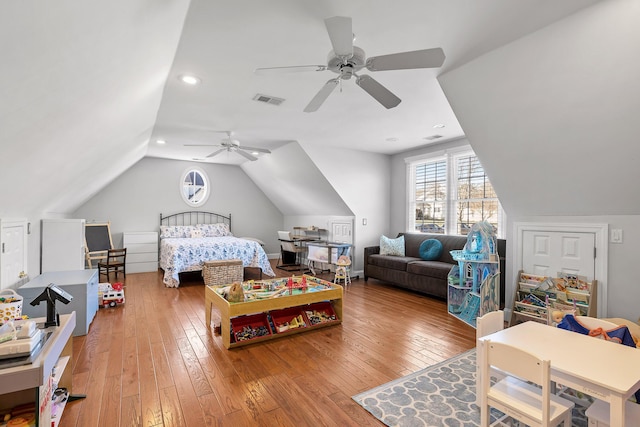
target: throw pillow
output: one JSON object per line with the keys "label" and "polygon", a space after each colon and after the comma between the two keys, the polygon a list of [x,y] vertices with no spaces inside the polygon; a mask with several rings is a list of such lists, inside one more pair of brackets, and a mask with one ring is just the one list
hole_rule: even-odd
{"label": "throw pillow", "polygon": [[442,254],[443,250],[443,245],[439,240],[435,239],[428,239],[423,241],[420,245],[419,250],[419,254],[422,260],[438,260]]}
{"label": "throw pillow", "polygon": [[404,236],[401,236],[395,239],[392,239],[383,235],[380,239],[380,255],[405,256],[405,247]]}

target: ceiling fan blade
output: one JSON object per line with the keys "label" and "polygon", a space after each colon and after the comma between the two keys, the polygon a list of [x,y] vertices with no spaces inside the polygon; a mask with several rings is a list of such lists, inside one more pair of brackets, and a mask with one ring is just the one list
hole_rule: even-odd
{"label": "ceiling fan blade", "polygon": [[269,75],[285,73],[311,72],[318,71],[323,71],[327,70],[327,65],[302,65],[300,66],[292,66],[274,67],[258,68],[254,70],[254,74],[259,75]]}
{"label": "ceiling fan blade", "polygon": [[191,146],[216,146],[220,147],[222,145],[216,144],[184,144],[182,145],[186,147]]}
{"label": "ceiling fan blade", "polygon": [[269,154],[271,153],[270,150],[261,148],[251,147],[245,146],[243,145],[236,148],[240,149],[255,152],[266,153],[264,154]]}
{"label": "ceiling fan blade", "polygon": [[236,152],[249,160],[254,161],[258,158],[242,150],[238,149]]}
{"label": "ceiling fan blade", "polygon": [[222,152],[226,151],[226,148],[222,148],[206,156],[206,158],[210,158],[215,156],[221,153]]}
{"label": "ceiling fan blade", "polygon": [[319,108],[337,86],[339,82],[339,78],[335,78],[328,81],[314,97],[306,107],[303,111],[306,112],[316,112]]}
{"label": "ceiling fan blade", "polygon": [[428,49],[406,52],[391,54],[368,58],[365,65],[368,70],[372,71],[429,68],[436,68],[442,66],[445,59],[444,51],[440,48]]}
{"label": "ceiling fan blade", "polygon": [[357,76],[356,84],[365,90],[370,95],[386,108],[389,109],[397,106],[401,101],[399,98],[370,76],[367,75]]}
{"label": "ceiling fan blade", "polygon": [[343,57],[350,58],[353,54],[353,43],[352,20],[350,17],[343,17],[337,16],[335,17],[325,19],[325,25],[330,37],[334,52],[339,57]]}

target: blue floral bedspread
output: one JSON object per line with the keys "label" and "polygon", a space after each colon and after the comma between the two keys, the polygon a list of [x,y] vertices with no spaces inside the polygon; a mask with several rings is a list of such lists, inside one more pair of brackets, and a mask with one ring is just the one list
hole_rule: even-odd
{"label": "blue floral bedspread", "polygon": [[260,244],[255,241],[242,239],[231,236],[223,237],[183,238],[165,238],[161,240],[160,255],[160,266],[164,271],[163,283],[168,287],[179,287],[179,273],[184,272],[202,270],[204,261],[232,259],[240,259],[245,267],[260,267],[263,273],[269,276],[275,276],[266,253]]}

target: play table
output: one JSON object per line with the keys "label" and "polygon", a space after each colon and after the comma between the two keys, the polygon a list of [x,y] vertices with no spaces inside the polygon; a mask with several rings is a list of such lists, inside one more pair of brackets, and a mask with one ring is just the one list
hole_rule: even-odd
{"label": "play table", "polygon": [[[205,301],[206,325],[209,326],[211,322],[211,311],[214,306],[219,311],[221,322],[221,332],[224,345],[227,349],[260,341],[279,337],[285,335],[274,332],[269,335],[245,341],[231,342],[231,320],[240,316],[263,313],[273,313],[278,310],[296,307],[303,309],[324,302],[328,302],[335,313],[335,320],[287,331],[286,335],[312,330],[341,323],[342,319],[342,309],[343,287],[311,276],[305,275],[294,279],[298,287],[303,276],[307,283],[307,289],[293,288],[290,293],[288,288],[277,296],[269,298],[256,299],[243,302],[231,303],[224,298],[216,289],[222,286],[205,286]],[[288,277],[269,280],[260,280],[244,282],[245,289],[262,285],[268,288],[276,290],[287,285]],[[252,293],[247,289],[246,294]]]}

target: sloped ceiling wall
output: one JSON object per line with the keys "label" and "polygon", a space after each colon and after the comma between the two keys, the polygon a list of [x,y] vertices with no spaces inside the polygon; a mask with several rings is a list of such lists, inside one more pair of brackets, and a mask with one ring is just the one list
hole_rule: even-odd
{"label": "sloped ceiling wall", "polygon": [[14,184],[0,186],[0,216],[23,215],[32,212],[49,214],[69,213],[145,155],[147,141],[153,127],[165,84],[176,50],[189,4],[189,0],[176,0],[160,2],[131,2],[127,0],[99,1],[57,0],[53,2],[23,1],[5,1],[0,3],[0,49],[4,66],[0,67],[0,81],[12,83],[0,85],[0,182]]}
{"label": "sloped ceiling wall", "polygon": [[523,215],[579,215],[640,214],[640,200],[632,190],[639,180],[640,136],[640,55],[640,3],[632,0],[608,0],[597,4],[550,26],[496,50],[441,76],[439,80],[470,142],[488,173],[508,216],[513,219]]}
{"label": "sloped ceiling wall", "polygon": [[240,166],[284,215],[327,215],[344,216],[353,215],[352,212],[328,181],[327,179],[297,142],[292,142],[275,150],[270,155],[261,157],[258,162],[246,162]]}

